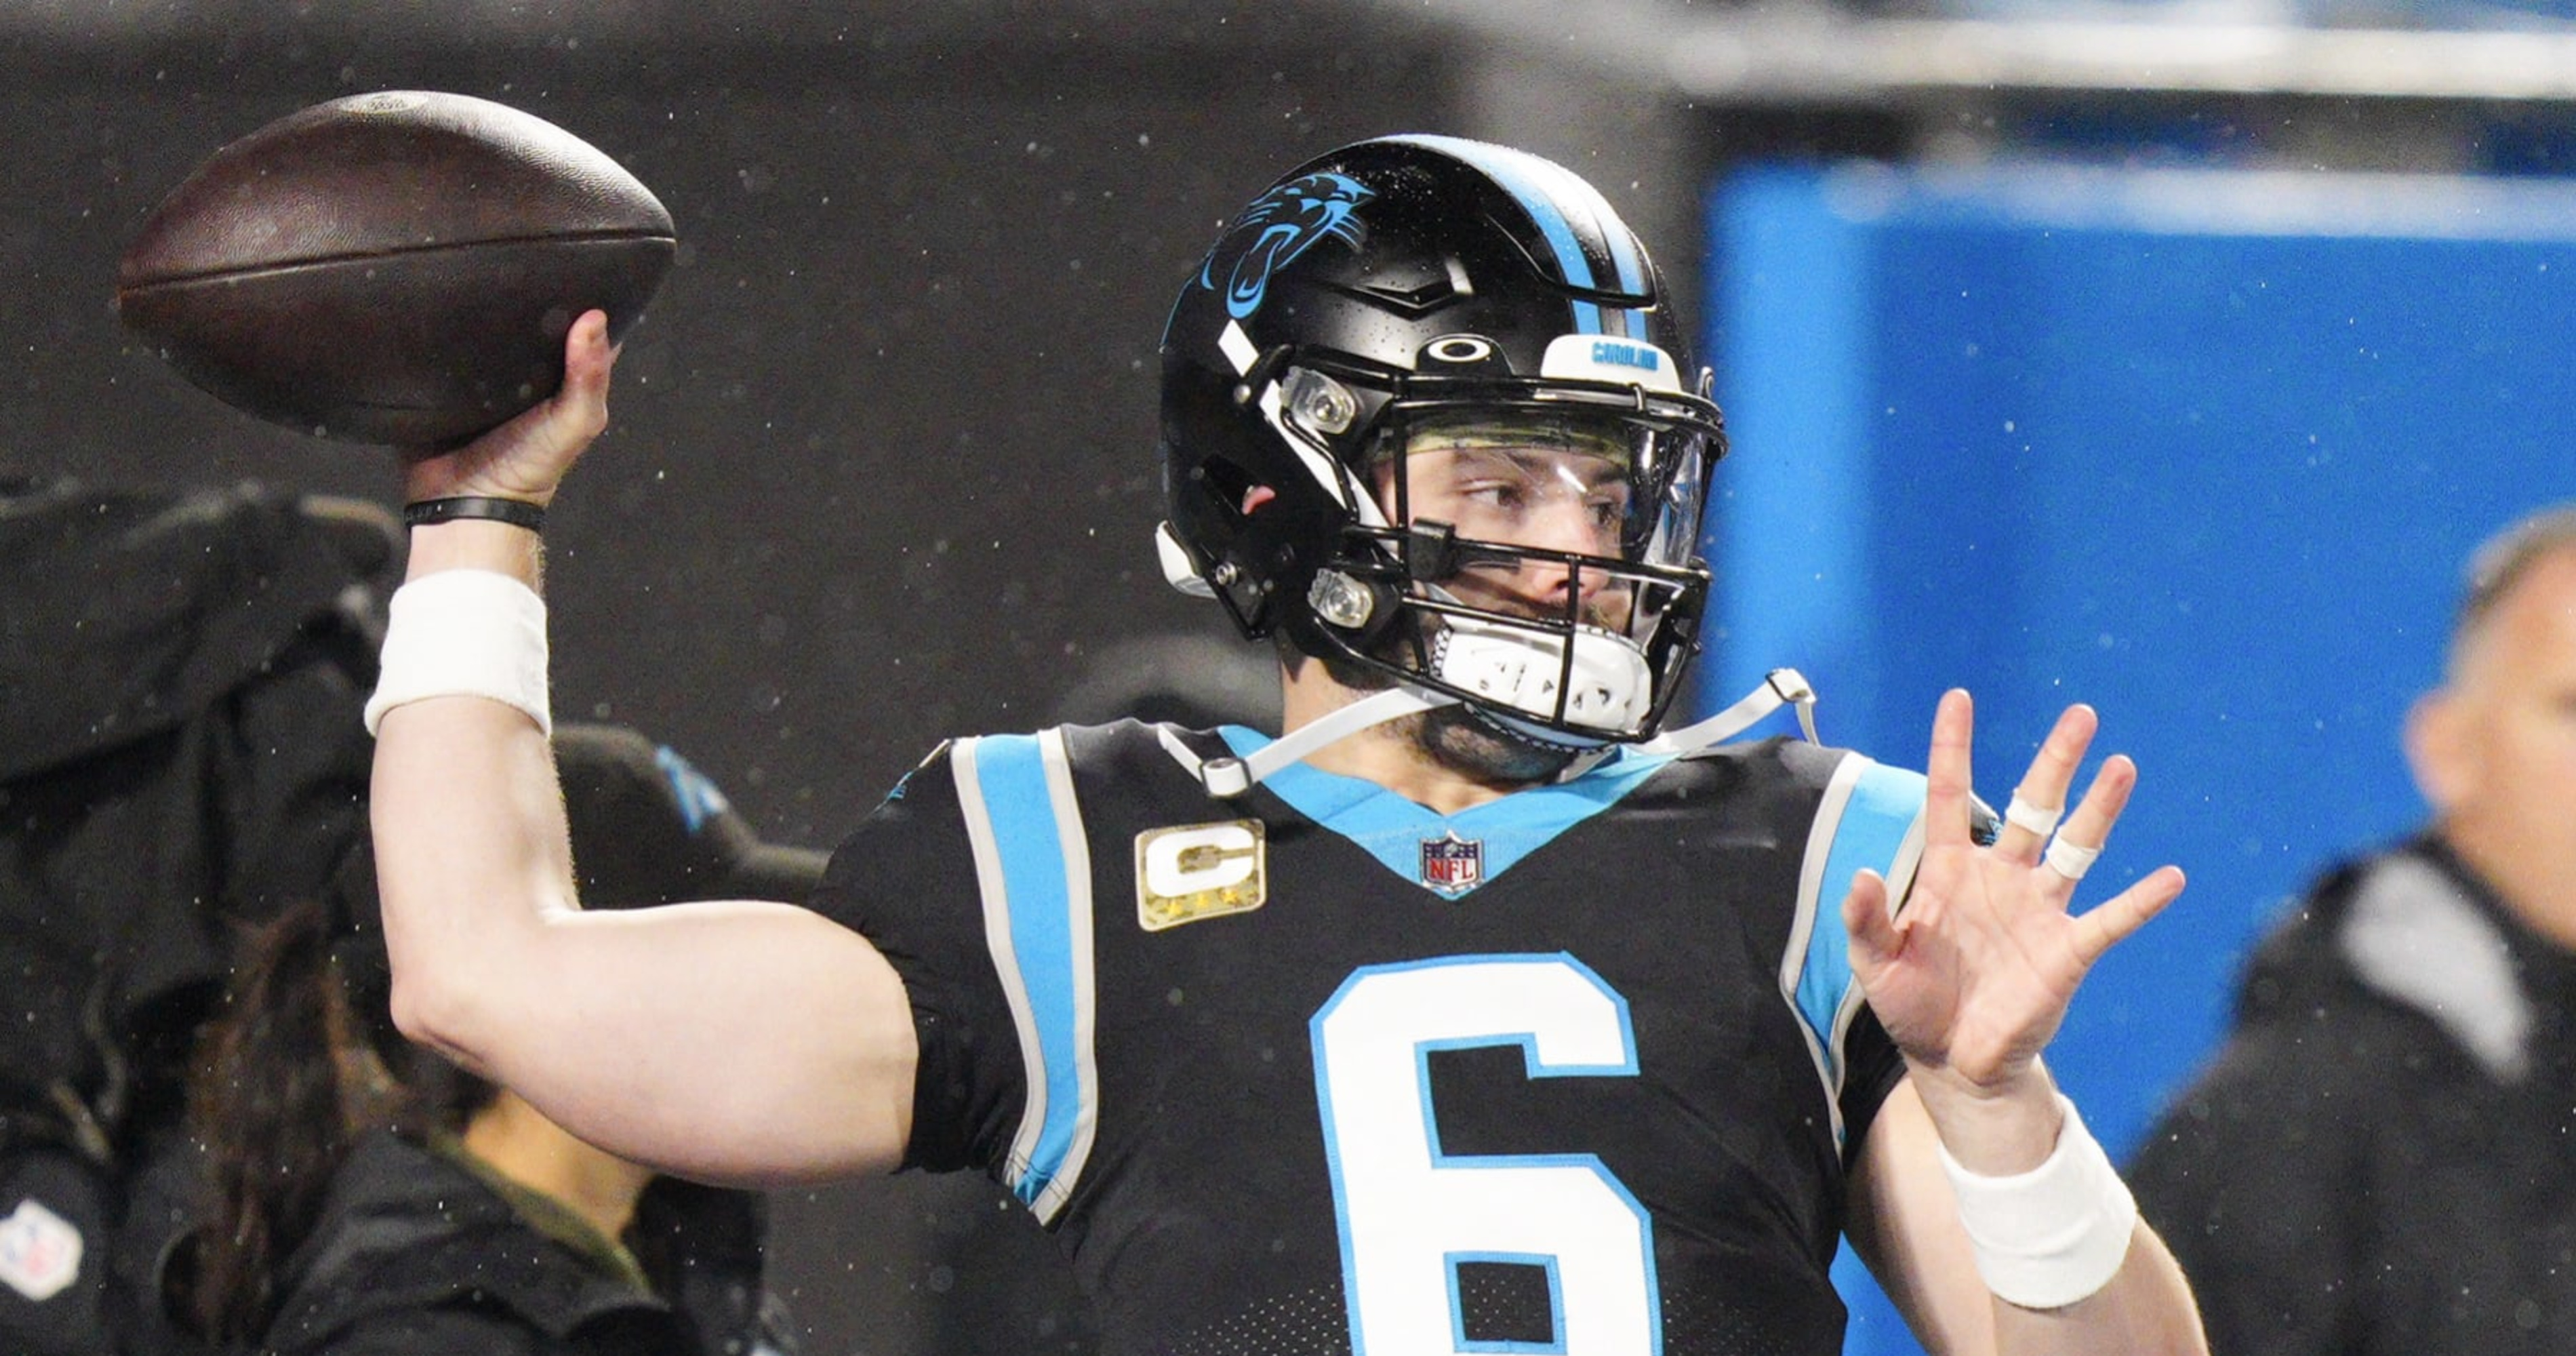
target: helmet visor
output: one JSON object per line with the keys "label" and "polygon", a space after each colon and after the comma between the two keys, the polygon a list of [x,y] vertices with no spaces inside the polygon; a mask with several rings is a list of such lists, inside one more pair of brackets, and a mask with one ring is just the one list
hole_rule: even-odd
{"label": "helmet visor", "polygon": [[[1368,479],[1391,524],[1377,532],[1423,628],[1411,631],[1412,669],[1441,685],[1557,730],[1594,737],[1633,738],[1652,727],[1691,648],[1690,634],[1707,578],[1695,557],[1712,428],[1702,420],[1641,415],[1633,398],[1613,404],[1538,398],[1499,403],[1484,401],[1398,406],[1382,424]],[[1622,653],[1633,657],[1634,678],[1585,682],[1587,670]],[[1517,648],[1484,653],[1507,635],[1519,635]],[[1604,650],[1600,639],[1613,637],[1625,645]]]}
{"label": "helmet visor", "polygon": [[1377,487],[1396,523],[1445,523],[1462,542],[1521,548],[1636,565],[1679,568],[1695,561],[1710,440],[1703,427],[1620,411],[1559,407],[1443,409],[1434,405],[1390,419],[1379,444]]}

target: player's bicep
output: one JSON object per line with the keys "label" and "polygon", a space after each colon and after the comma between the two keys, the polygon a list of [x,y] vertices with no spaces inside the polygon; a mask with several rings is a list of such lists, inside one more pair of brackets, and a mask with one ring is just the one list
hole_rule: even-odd
{"label": "player's bicep", "polygon": [[1955,1197],[1937,1159],[1937,1133],[1910,1082],[1900,1082],[1889,1094],[1869,1126],[1852,1168],[1846,1236],[1929,1353],[1989,1351],[1994,1341],[1993,1300],[1974,1263],[1968,1239],[1958,1221]]}
{"label": "player's bicep", "polygon": [[521,1014],[531,1027],[560,1035],[513,1046],[509,1063],[486,1072],[525,1090],[539,1108],[574,1132],[622,1156],[697,1180],[752,1184],[814,1179],[891,1167],[909,1131],[916,1046],[904,985],[866,938],[815,913],[780,903],[724,902],[556,915],[531,958],[546,982],[512,987],[546,1010]]}

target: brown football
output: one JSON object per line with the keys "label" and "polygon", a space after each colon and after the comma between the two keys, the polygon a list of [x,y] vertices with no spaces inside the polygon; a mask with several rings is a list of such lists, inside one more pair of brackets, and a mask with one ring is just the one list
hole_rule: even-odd
{"label": "brown football", "polygon": [[561,385],[563,336],[584,309],[605,309],[614,340],[638,319],[675,259],[672,217],[643,184],[604,153],[548,121],[495,102],[443,92],[383,92],[335,100],[279,119],[218,150],[150,213],[119,265],[115,307],[126,326],[193,383],[248,413],[325,437],[368,443],[439,446],[469,437],[549,396]]}

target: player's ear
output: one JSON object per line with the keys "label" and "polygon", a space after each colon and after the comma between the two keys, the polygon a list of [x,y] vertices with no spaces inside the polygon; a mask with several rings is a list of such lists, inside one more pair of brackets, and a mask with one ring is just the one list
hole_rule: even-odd
{"label": "player's ear", "polygon": [[2468,714],[2460,696],[2446,687],[2420,695],[2410,708],[2403,728],[2403,745],[2416,785],[2439,819],[2472,793],[2478,773],[2477,761],[2468,732]]}

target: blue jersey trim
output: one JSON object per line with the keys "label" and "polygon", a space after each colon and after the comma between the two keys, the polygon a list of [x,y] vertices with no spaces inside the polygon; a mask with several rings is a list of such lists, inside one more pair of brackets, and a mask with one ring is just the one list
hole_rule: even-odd
{"label": "blue jersey trim", "polygon": [[1072,932],[1070,875],[1059,832],[1059,815],[1037,736],[991,736],[974,741],[974,766],[1005,883],[1015,974],[1004,976],[1025,992],[1044,1070],[1044,1118],[1027,1163],[1009,1184],[1019,1199],[1034,1205],[1066,1164],[1088,1100],[1080,1066],[1081,987]]}
{"label": "blue jersey trim", "polygon": [[[1261,783],[1300,813],[1354,843],[1404,880],[1421,883],[1421,845],[1454,833],[1459,839],[1483,843],[1483,883],[1488,883],[1574,826],[1612,806],[1673,760],[1671,755],[1644,755],[1623,751],[1572,781],[1524,789],[1453,815],[1443,815],[1365,779],[1343,776],[1296,762],[1273,773]],[[1247,757],[1272,742],[1266,736],[1242,726],[1224,726],[1219,732],[1237,758]]]}
{"label": "blue jersey trim", "polygon": [[1828,1060],[1827,1077],[1833,1087],[1840,1088],[1843,1053],[1836,1028],[1840,1011],[1853,986],[1848,937],[1841,920],[1840,905],[1858,871],[1866,867],[1887,874],[1923,806],[1927,781],[1919,774],[1874,763],[1860,773],[1836,823],[1827,852],[1815,918],[1795,991],[1795,1006]]}

